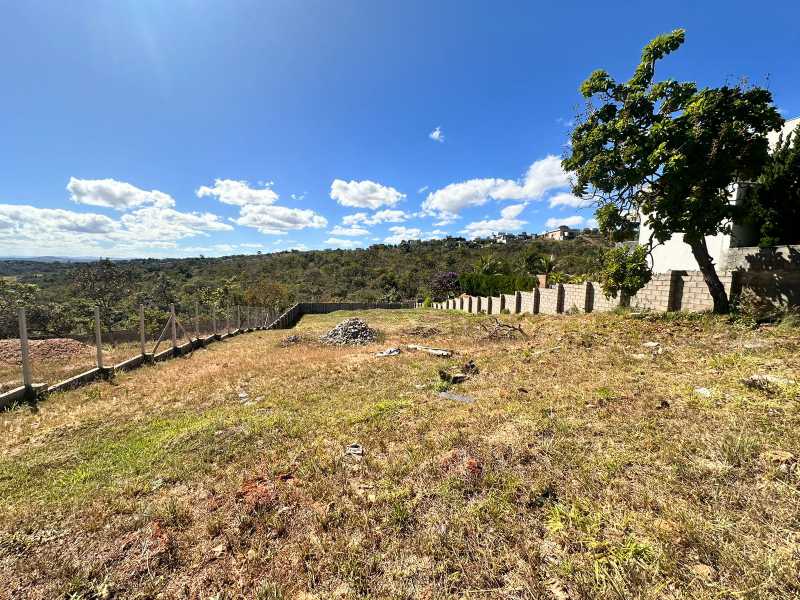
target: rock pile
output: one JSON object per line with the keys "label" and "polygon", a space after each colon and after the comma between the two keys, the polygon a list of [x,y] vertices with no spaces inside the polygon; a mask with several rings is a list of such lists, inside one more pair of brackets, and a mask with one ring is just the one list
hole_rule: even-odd
{"label": "rock pile", "polygon": [[369,327],[365,321],[359,318],[352,318],[344,320],[326,334],[320,338],[322,343],[330,345],[364,345],[375,341],[377,337],[377,332]]}

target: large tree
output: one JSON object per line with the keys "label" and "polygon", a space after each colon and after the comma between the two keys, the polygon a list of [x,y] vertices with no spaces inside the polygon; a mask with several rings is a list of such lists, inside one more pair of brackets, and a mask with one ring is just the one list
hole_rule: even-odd
{"label": "large tree", "polygon": [[614,211],[619,218],[606,218],[607,223],[624,223],[626,214],[639,213],[654,233],[649,243],[662,243],[680,231],[692,251],[713,299],[715,312],[728,312],[729,300],[710,256],[705,237],[730,231],[730,223],[736,209],[731,202],[731,185],[756,179],[768,159],[767,133],[780,127],[784,121],[773,104],[770,92],[762,88],[737,85],[698,89],[696,82],[654,81],[656,62],[680,47],[684,41],[684,31],[679,29],[656,38],[643,49],[640,63],[628,82],[618,83],[604,70],[595,70],[580,88],[587,101],[587,109],[571,134],[571,153],[563,162],[564,168],[575,173],[573,192],[577,195],[595,200],[601,209]]}

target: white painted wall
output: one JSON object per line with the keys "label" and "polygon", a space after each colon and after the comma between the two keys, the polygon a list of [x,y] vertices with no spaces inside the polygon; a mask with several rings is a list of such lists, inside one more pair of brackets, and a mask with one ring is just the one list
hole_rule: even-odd
{"label": "white painted wall", "polygon": [[[675,234],[663,244],[654,248],[652,253],[653,271],[657,273],[661,273],[671,270],[698,270],[699,266],[693,256],[690,247],[683,242],[683,234]],[[726,253],[732,242],[731,236],[722,234],[715,236],[707,236],[706,241],[710,254],[716,265],[725,265],[727,257]],[[785,136],[800,125],[800,117],[786,122],[782,130],[770,133],[768,137],[771,147],[775,146],[781,133]],[[647,226],[646,218],[642,215],[640,228],[639,243],[645,245],[649,242],[652,228]],[[731,196],[733,202],[738,194],[738,189],[734,189]]]}

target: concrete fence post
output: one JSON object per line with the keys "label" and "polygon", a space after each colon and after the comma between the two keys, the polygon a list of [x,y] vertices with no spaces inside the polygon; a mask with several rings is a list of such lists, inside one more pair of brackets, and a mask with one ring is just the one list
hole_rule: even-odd
{"label": "concrete fence post", "polygon": [[195,300],[195,331],[196,337],[199,341],[200,335],[200,317],[199,302]]}
{"label": "concrete fence post", "polygon": [[212,305],[212,332],[215,337],[217,334],[217,309],[216,305]]}
{"label": "concrete fence post", "polygon": [[241,307],[240,305],[236,305],[237,323],[237,330],[241,330]]}
{"label": "concrete fence post", "polygon": [[19,324],[20,344],[22,368],[23,385],[29,392],[32,388],[32,370],[31,365],[28,339],[26,315],[24,308],[20,308],[18,312]]}
{"label": "concrete fence post", "polygon": [[230,302],[228,302],[227,305],[225,316],[226,329],[226,333],[229,335],[231,331],[230,328]]}
{"label": "concrete fence post", "polygon": [[177,353],[177,329],[175,308],[175,304],[170,304],[170,331],[173,353]]}
{"label": "concrete fence post", "polygon": [[140,303],[139,310],[139,323],[140,345],[140,350],[143,357],[146,353],[146,349],[145,316],[144,305]]}
{"label": "concrete fence post", "polygon": [[95,331],[96,353],[96,360],[98,369],[103,369],[104,367],[103,361],[102,338],[100,316],[100,310],[99,306],[96,306],[94,311]]}

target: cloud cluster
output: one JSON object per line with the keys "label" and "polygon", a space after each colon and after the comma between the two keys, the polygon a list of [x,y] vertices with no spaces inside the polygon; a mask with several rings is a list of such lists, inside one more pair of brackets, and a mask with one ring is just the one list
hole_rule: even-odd
{"label": "cloud cluster", "polygon": [[363,246],[363,242],[359,240],[346,239],[331,237],[326,239],[324,243],[331,247],[347,249],[351,249]]}
{"label": "cloud cluster", "polygon": [[352,180],[348,182],[336,178],[331,185],[330,197],[335,200],[341,205],[351,207],[375,210],[384,206],[394,206],[407,196],[392,187],[383,185],[369,180],[357,181]]}
{"label": "cloud cluster", "polygon": [[70,178],[66,188],[70,193],[71,198],[75,203],[108,208],[124,211],[143,206],[149,205],[162,208],[175,207],[175,201],[171,196],[158,190],[146,191],[127,183],[108,178],[94,180]]}
{"label": "cloud cluster", "polygon": [[411,216],[402,210],[390,209],[377,211],[369,215],[364,212],[355,213],[350,215],[346,215],[342,220],[343,225],[350,226],[355,226],[361,224],[369,226],[384,223],[398,223],[406,221]]}
{"label": "cloud cluster", "polygon": [[554,155],[549,155],[542,159],[534,162],[528,169],[524,178],[519,181],[495,178],[474,179],[462,182],[450,184],[429,194],[421,206],[424,214],[437,216],[441,225],[452,223],[465,208],[485,205],[490,199],[499,200],[532,200],[541,198],[549,191],[569,186],[569,174],[562,168],[560,159]]}
{"label": "cloud cluster", "polygon": [[347,236],[356,237],[361,236],[365,236],[369,234],[368,230],[361,227],[344,227],[340,225],[336,225],[328,232],[332,235]]}
{"label": "cloud cluster", "polygon": [[429,135],[428,137],[432,140],[440,143],[444,143],[445,137],[442,131],[441,127],[437,126]]}
{"label": "cloud cluster", "polygon": [[118,219],[94,213],[81,213],[60,209],[48,209],[25,205],[0,204],[0,253],[16,255],[23,248],[47,248],[50,252],[77,255],[110,254],[117,256],[152,254],[154,250],[175,248],[178,240],[196,236],[207,236],[208,232],[233,230],[232,226],[221,221],[218,216],[210,213],[180,212],[173,209],[156,206],[141,208],[125,214]]}
{"label": "cloud cluster", "polygon": [[518,218],[527,204],[520,204],[510,205],[502,209],[500,219],[486,220],[471,223],[464,228],[462,232],[467,238],[487,237],[496,233],[518,231],[528,222]]}
{"label": "cloud cluster", "polygon": [[232,221],[238,225],[254,228],[263,234],[276,235],[284,235],[290,231],[301,230],[307,228],[323,228],[327,226],[327,219],[312,210],[283,207],[275,204],[280,197],[272,188],[269,182],[261,188],[252,188],[248,182],[226,179],[216,179],[213,186],[202,186],[195,191],[198,198],[210,196],[217,198],[220,202],[239,207],[239,217]]}
{"label": "cloud cluster", "polygon": [[556,194],[549,198],[549,204],[550,208],[560,207],[558,206],[577,208],[585,208],[592,205],[592,201],[575,196],[567,192],[562,192],[557,194]]}

